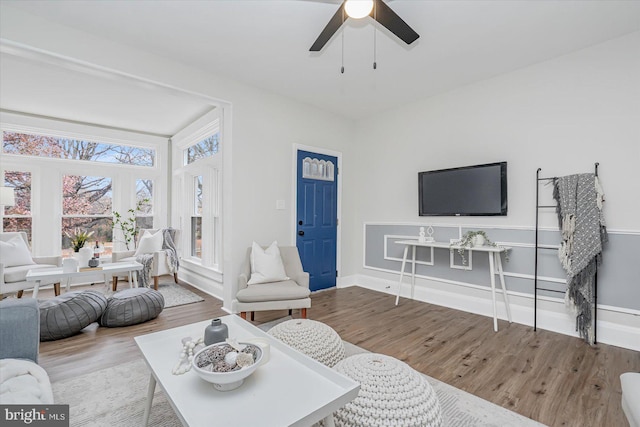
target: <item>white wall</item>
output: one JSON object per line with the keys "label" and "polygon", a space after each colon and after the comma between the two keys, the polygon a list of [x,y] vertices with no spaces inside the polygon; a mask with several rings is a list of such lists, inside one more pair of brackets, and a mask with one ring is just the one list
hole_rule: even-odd
{"label": "white wall", "polygon": [[[291,188],[292,144],[296,143],[336,150],[348,145],[353,138],[353,122],[329,113],[214,75],[66,27],[51,23],[43,19],[7,7],[3,9],[0,24],[2,38],[54,53],[134,75],[219,99],[226,105],[225,114],[232,115],[230,164],[225,164],[225,179],[230,180],[232,197],[224,199],[227,206],[224,230],[225,238],[229,245],[225,250],[224,293],[225,307],[231,308],[230,301],[246,248],[255,240],[263,244],[276,240],[283,244],[290,244],[294,222],[289,205],[285,210],[275,210],[276,199],[292,200]],[[208,289],[217,292],[221,289]]]}
{"label": "white wall", "polygon": [[[339,286],[358,285],[393,294],[398,290],[398,272],[382,271],[364,267],[363,252],[364,224],[368,222],[424,224],[462,224],[486,228],[490,236],[493,228],[533,228],[535,224],[536,168],[542,168],[542,176],[559,176],[593,171],[595,161],[600,163],[599,171],[606,198],[604,212],[608,230],[634,238],[640,237],[640,181],[637,177],[640,151],[640,32],[626,36],[533,66],[461,88],[362,120],[356,124],[356,141],[345,151],[347,156],[357,157],[358,162],[345,170],[345,197],[343,240],[343,275]],[[493,162],[508,161],[508,217],[418,217],[417,172],[422,171]],[[476,284],[417,278],[415,299],[489,316],[493,313],[489,289]],[[598,304],[598,341],[640,351],[640,311]],[[575,319],[565,307],[561,297],[539,297],[537,327],[575,336]],[[531,293],[514,292],[508,288],[515,322],[533,325],[533,299]],[[625,277],[638,278],[637,251],[623,265]],[[541,214],[541,226],[557,229],[557,217],[553,209],[548,209]],[[628,283],[615,283],[631,298],[638,281],[634,279]],[[552,204],[552,187],[540,187],[544,204]],[[500,294],[498,300],[498,317],[505,320],[506,316]],[[407,283],[403,288],[403,295],[410,295]]]}
{"label": "white wall", "polygon": [[[396,109],[358,122],[356,139],[348,153],[358,156],[358,162],[345,172],[345,192],[354,196],[345,201],[345,225],[344,234],[345,274],[365,273],[362,267],[363,223],[369,221],[448,223],[525,226],[535,226],[535,172],[540,167],[542,176],[559,176],[593,171],[594,162],[600,162],[599,172],[606,196],[605,215],[609,229],[640,231],[640,180],[636,177],[640,157],[640,32],[626,36],[561,57]],[[509,212],[507,217],[422,218],[417,215],[417,172],[421,171],[485,163],[508,161],[508,194]],[[542,215],[543,226],[558,226],[555,212]]]}

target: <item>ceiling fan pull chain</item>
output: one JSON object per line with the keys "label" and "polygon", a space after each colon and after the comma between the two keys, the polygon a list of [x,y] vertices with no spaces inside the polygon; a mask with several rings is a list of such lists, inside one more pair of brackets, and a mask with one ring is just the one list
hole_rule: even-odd
{"label": "ceiling fan pull chain", "polygon": [[[374,24],[373,29],[373,55],[374,59],[373,64],[373,69],[376,70],[377,68],[377,57],[376,59],[377,49],[376,36],[377,30],[376,32],[376,27]],[[374,1],[374,7],[373,11],[374,15],[374,20],[378,21],[377,20],[377,10],[375,3],[376,4]]]}
{"label": "ceiling fan pull chain", "polygon": [[342,43],[341,62],[341,74],[344,74],[344,31],[343,29],[341,37]]}

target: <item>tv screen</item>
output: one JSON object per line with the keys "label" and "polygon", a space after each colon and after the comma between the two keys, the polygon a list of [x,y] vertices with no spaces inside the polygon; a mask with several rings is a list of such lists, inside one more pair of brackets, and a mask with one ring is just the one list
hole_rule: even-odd
{"label": "tv screen", "polygon": [[507,215],[507,162],[496,163],[423,172],[419,172],[419,216],[484,216]]}

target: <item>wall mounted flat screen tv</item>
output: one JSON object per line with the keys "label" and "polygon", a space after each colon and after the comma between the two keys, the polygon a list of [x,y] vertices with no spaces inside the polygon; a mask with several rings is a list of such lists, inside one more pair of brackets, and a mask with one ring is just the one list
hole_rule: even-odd
{"label": "wall mounted flat screen tv", "polygon": [[492,216],[507,215],[507,162],[495,163],[431,171],[420,172],[418,177],[419,181],[419,216]]}

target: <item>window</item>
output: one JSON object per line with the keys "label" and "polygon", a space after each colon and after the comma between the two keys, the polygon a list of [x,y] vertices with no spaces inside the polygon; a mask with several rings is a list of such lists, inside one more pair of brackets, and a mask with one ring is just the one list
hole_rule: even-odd
{"label": "window", "polygon": [[[222,222],[220,214],[222,210],[222,177],[224,142],[224,133],[221,127],[221,109],[214,108],[173,136],[172,141],[173,165],[177,165],[173,172],[174,186],[173,201],[176,205],[174,218],[179,222],[178,227],[185,231],[181,235],[185,256],[185,268],[206,268],[222,273]],[[214,275],[218,281],[221,276]]]}
{"label": "window", "polygon": [[136,216],[136,224],[139,229],[153,229],[153,180],[149,179],[136,179],[136,206],[140,208]]}
{"label": "window", "polygon": [[191,219],[191,256],[200,259],[202,255],[202,220],[203,186],[203,176],[196,176],[194,179],[194,192],[193,201],[194,199],[193,213]]}
{"label": "window", "polygon": [[0,131],[3,139],[0,144],[1,176],[7,186],[16,187],[16,207],[0,210],[3,229],[24,230],[33,235],[35,255],[44,256],[70,253],[70,243],[66,233],[71,234],[78,228],[93,233],[88,244],[94,246],[97,240],[104,248],[103,254],[108,258],[113,249],[126,251],[126,246],[119,238],[119,231],[112,229],[114,212],[126,213],[136,208],[136,201],[147,199],[137,220],[141,227],[162,227],[161,219],[166,217],[167,203],[160,196],[167,193],[166,174],[168,147],[166,138],[118,129],[110,129],[79,123],[25,115],[0,111]]}
{"label": "window", "polygon": [[153,166],[156,154],[154,149],[81,140],[59,137],[33,134],[10,132],[4,131],[3,136],[3,152],[7,154],[87,161],[143,166]]}
{"label": "window", "polygon": [[89,240],[94,247],[97,241],[104,245],[106,256],[112,253],[112,187],[111,178],[91,176],[64,175],[62,185],[63,196],[62,205],[63,210],[62,221],[62,243],[63,255],[69,255],[72,250],[69,236],[74,234],[77,229],[93,233]]}
{"label": "window", "polygon": [[190,164],[200,159],[210,157],[219,152],[219,142],[220,134],[218,132],[190,146],[186,149],[184,151],[185,156],[184,163],[186,165]]}
{"label": "window", "polygon": [[3,231],[22,231],[27,233],[29,242],[32,241],[31,195],[31,173],[27,172],[11,171],[4,172],[4,186],[14,188],[15,206],[5,206],[3,213]]}

